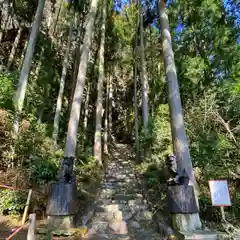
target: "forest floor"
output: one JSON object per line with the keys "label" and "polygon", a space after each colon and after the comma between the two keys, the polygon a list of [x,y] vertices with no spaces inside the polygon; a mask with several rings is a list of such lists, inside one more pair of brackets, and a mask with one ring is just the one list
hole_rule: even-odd
{"label": "forest floor", "polygon": [[[0,240],[5,239],[12,234],[12,232],[18,228],[21,224],[21,221],[17,220],[19,219],[12,218],[5,216],[1,216],[0,214]],[[26,235],[27,231],[28,230],[24,229],[18,233],[17,238],[13,238],[15,239],[22,240],[26,240]]]}

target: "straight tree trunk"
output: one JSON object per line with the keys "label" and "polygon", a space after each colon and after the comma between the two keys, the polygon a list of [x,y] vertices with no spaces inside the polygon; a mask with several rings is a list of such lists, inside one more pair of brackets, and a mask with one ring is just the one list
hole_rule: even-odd
{"label": "straight tree trunk", "polygon": [[79,43],[77,47],[76,47],[74,51],[75,53],[74,67],[73,67],[74,69],[72,83],[72,87],[70,99],[70,103],[72,103],[74,95],[76,84],[77,80],[78,68],[80,61],[81,52],[82,47],[80,43]]}
{"label": "straight tree trunk", "polygon": [[108,79],[110,78],[110,74],[109,73],[109,78],[107,78],[106,89],[106,100],[105,113],[104,130],[104,153],[107,154],[108,154],[108,120],[109,104],[109,83]]}
{"label": "straight tree trunk", "polygon": [[[190,156],[189,147],[186,132],[184,125],[183,113],[182,108],[181,102],[178,82],[175,64],[174,55],[172,48],[172,43],[169,24],[168,17],[166,10],[164,1],[160,0],[159,5],[160,26],[161,30],[164,59],[165,69],[167,79],[168,93],[168,97],[170,112],[171,122],[172,138],[174,153],[176,155],[177,163],[177,167],[180,172],[185,169],[190,179],[190,183],[194,186],[196,193],[198,187],[195,179],[194,172]],[[176,214],[174,220],[177,224],[179,229],[185,231],[184,227],[188,226],[188,230],[195,230],[201,228],[201,224],[198,212],[197,214]],[[197,201],[197,193],[195,194],[196,199]]]}
{"label": "straight tree trunk", "polygon": [[87,126],[88,122],[89,108],[90,91],[91,89],[91,83],[88,83],[86,95],[85,100],[84,108],[85,110],[84,115],[83,130],[83,142],[82,144],[84,150],[84,145],[86,141],[87,137]]}
{"label": "straight tree trunk", "polygon": [[22,67],[23,62],[25,53],[27,48],[29,39],[28,38],[25,42],[24,47],[22,51],[22,52],[19,63],[18,69],[19,71]]}
{"label": "straight tree trunk", "polygon": [[43,63],[43,61],[45,49],[43,46],[40,53],[40,55],[37,65],[35,69],[34,75],[35,81],[37,81],[39,77]]}
{"label": "straight tree trunk", "polygon": [[101,38],[99,54],[99,66],[98,87],[98,93],[96,107],[96,126],[94,142],[94,155],[98,164],[102,166],[102,146],[101,142],[102,132],[101,133],[102,127],[102,120],[103,108],[102,104],[103,100],[103,81],[105,76],[104,69],[104,57],[105,39],[105,35],[106,15],[106,0],[104,0],[103,4],[102,17]]}
{"label": "straight tree trunk", "polygon": [[56,29],[56,28],[58,21],[62,6],[63,2],[63,0],[59,0],[59,7],[58,5],[57,10],[55,20],[52,31],[52,37],[54,37]]}
{"label": "straight tree trunk", "polygon": [[144,133],[145,137],[147,137],[148,131],[148,82],[147,78],[146,65],[144,49],[144,44],[143,25],[143,17],[141,3],[139,3],[139,11],[140,29],[140,75],[142,87],[142,101],[143,117]]}
{"label": "straight tree trunk", "polygon": [[98,3],[99,0],[92,0],[91,3],[90,11],[86,20],[86,30],[83,43],[83,48],[80,60],[76,87],[72,105],[71,110],[70,118],[68,126],[67,138],[66,143],[64,154],[65,156],[70,157],[70,156],[75,157],[76,151],[77,139],[77,135],[80,116],[82,99],[85,82],[86,75],[90,49],[92,43],[92,39],[94,28],[94,24],[96,16],[97,11]]}
{"label": "straight tree trunk", "polygon": [[[2,14],[1,18],[3,19],[3,23],[0,24],[0,43],[1,43],[3,35],[3,33],[6,28],[8,24],[9,16],[10,15],[9,12],[9,0],[6,0],[2,5]],[[3,26],[1,29],[1,25]]]}
{"label": "straight tree trunk", "polygon": [[[109,82],[109,106],[108,111],[109,109],[109,116],[108,114],[109,122],[108,135],[110,138],[110,142],[112,139],[112,110],[113,104],[112,106],[113,102],[113,87],[112,83],[113,79],[113,75],[111,75],[115,73],[113,73],[110,75]],[[113,67],[113,72],[114,72],[115,67],[114,69]]]}
{"label": "straight tree trunk", "polygon": [[59,129],[60,115],[61,110],[62,106],[62,102],[64,90],[66,76],[67,72],[68,64],[69,53],[71,44],[72,34],[72,27],[69,28],[69,33],[68,40],[66,48],[63,62],[62,75],[61,75],[59,91],[56,108],[55,114],[53,127],[53,131],[52,140],[54,145],[58,144],[57,143]]}
{"label": "straight tree trunk", "polygon": [[12,47],[11,52],[9,56],[7,67],[8,70],[11,66],[13,62],[17,48],[20,40],[21,34],[23,29],[21,25],[18,30],[17,34]]}
{"label": "straight tree trunk", "polygon": [[31,66],[33,55],[35,48],[36,43],[42,17],[44,8],[45,0],[39,0],[38,5],[36,12],[34,21],[32,26],[32,30],[30,36],[28,45],[23,65],[20,76],[16,94],[15,97],[15,112],[16,110],[15,117],[13,127],[13,136],[17,136],[19,129],[19,121],[20,115],[22,112],[23,105],[26,91],[28,78]]}
{"label": "straight tree trunk", "polygon": [[136,57],[135,59],[134,67],[133,71],[134,75],[133,74],[134,78],[134,105],[135,121],[135,137],[136,153],[136,160],[137,162],[140,161],[139,146],[139,141],[138,124],[138,106],[137,101],[138,103],[137,98],[137,68]]}

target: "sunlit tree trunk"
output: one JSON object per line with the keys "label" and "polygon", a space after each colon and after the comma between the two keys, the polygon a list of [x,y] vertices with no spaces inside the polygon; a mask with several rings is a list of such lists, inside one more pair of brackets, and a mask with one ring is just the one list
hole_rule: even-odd
{"label": "sunlit tree trunk", "polygon": [[22,66],[24,58],[25,53],[27,48],[29,39],[28,38],[25,42],[24,47],[22,51],[19,63],[18,70],[20,70]]}
{"label": "sunlit tree trunk", "polygon": [[107,81],[106,86],[106,98],[105,102],[106,100],[105,112],[104,129],[104,153],[107,154],[108,154],[108,121],[109,105],[109,80],[108,80],[110,77],[111,72],[109,75],[109,78],[106,78]]}
{"label": "sunlit tree trunk", "polygon": [[142,100],[143,118],[144,131],[145,137],[146,137],[148,133],[148,84],[146,68],[145,54],[144,51],[145,51],[144,44],[143,24],[143,17],[141,3],[139,3],[139,11],[140,29],[140,74],[142,89]]}
{"label": "sunlit tree trunk", "polygon": [[34,77],[35,81],[37,81],[40,75],[41,70],[43,63],[45,49],[46,48],[42,47],[38,61],[34,72]]}
{"label": "sunlit tree trunk", "polygon": [[101,128],[102,130],[102,120],[103,108],[102,104],[103,100],[103,81],[105,76],[104,71],[104,58],[105,38],[105,34],[106,14],[106,0],[104,0],[103,4],[102,17],[101,38],[99,54],[99,66],[98,87],[98,93],[96,107],[96,126],[94,142],[94,155],[98,164],[102,166],[102,146],[101,141],[102,133]]}
{"label": "sunlit tree trunk", "polygon": [[45,1],[46,0],[39,0],[38,5],[33,24],[26,53],[20,76],[16,94],[15,97],[15,112],[16,110],[15,117],[13,127],[13,134],[15,137],[18,133],[19,127],[19,121],[20,115],[22,111],[24,101],[27,85],[28,78],[31,66],[34,51],[37,39],[37,35],[39,31],[41,20],[42,18]]}
{"label": "sunlit tree trunk", "polygon": [[138,103],[137,98],[137,71],[136,58],[135,60],[134,67],[133,71],[134,75],[133,74],[134,78],[134,105],[135,121],[135,138],[136,156],[136,160],[138,161],[140,160],[139,149],[139,141],[138,124],[138,106],[137,101]]}
{"label": "sunlit tree trunk", "polygon": [[13,62],[17,48],[20,40],[21,34],[23,29],[21,25],[18,30],[17,34],[12,47],[11,52],[9,56],[7,67],[8,70],[11,66]]}
{"label": "sunlit tree trunk", "polygon": [[53,129],[53,133],[52,138],[54,146],[55,145],[57,144],[57,140],[58,136],[59,128],[60,114],[62,106],[62,102],[64,90],[66,76],[67,72],[68,64],[69,53],[71,44],[72,34],[72,27],[70,27],[69,32],[69,34],[66,48],[63,62],[62,73],[60,81],[59,91],[56,108],[54,120]]}
{"label": "sunlit tree trunk", "polygon": [[[112,138],[112,115],[113,99],[113,84],[112,86],[113,76],[114,72],[110,75],[109,82],[109,106],[108,110],[109,112],[108,116],[109,120],[108,135],[110,139],[111,142]],[[114,70],[116,68],[113,68],[113,72]]]}
{"label": "sunlit tree trunk", "polygon": [[[181,102],[178,82],[175,64],[170,31],[169,23],[164,1],[160,0],[159,4],[160,24],[162,39],[163,51],[164,57],[165,69],[167,80],[168,92],[168,96],[170,112],[171,122],[172,138],[174,153],[176,155],[178,171],[185,169],[190,179],[190,183],[195,186],[195,191],[196,193],[197,184],[195,179],[194,172],[190,156],[189,147],[186,132],[184,125],[183,113],[182,108]],[[178,224],[178,228],[183,229],[187,222],[188,228],[194,230],[200,228],[201,224],[198,212],[197,214],[176,214],[175,219]],[[197,196],[197,194],[194,195]]]}
{"label": "sunlit tree trunk", "polygon": [[74,55],[75,55],[74,60],[74,64],[73,68],[74,68],[73,74],[72,85],[70,99],[70,103],[72,103],[74,95],[76,84],[77,80],[78,68],[80,61],[81,52],[82,47],[80,43],[79,43],[75,50],[73,51],[75,52]]}
{"label": "sunlit tree trunk", "polygon": [[[1,43],[3,35],[3,33],[6,28],[8,24],[9,16],[9,0],[7,0],[3,2],[2,5],[2,15],[1,17],[3,21],[3,23],[1,23],[0,28],[0,43]],[[1,27],[2,24],[2,29]],[[1,8],[1,4],[0,6]]]}
{"label": "sunlit tree trunk", "polygon": [[86,27],[84,39],[83,44],[83,48],[80,60],[76,87],[72,105],[71,110],[70,118],[68,126],[67,138],[66,143],[64,155],[67,156],[71,156],[75,157],[77,140],[77,135],[80,116],[82,97],[85,84],[85,79],[86,75],[90,49],[92,41],[92,37],[94,28],[94,24],[97,11],[98,1],[99,0],[92,0],[91,3],[90,11],[86,20]]}
{"label": "sunlit tree trunk", "polygon": [[56,13],[53,26],[51,33],[52,37],[53,37],[55,36],[56,28],[58,21],[60,13],[62,8],[63,0],[59,0],[57,4],[58,4],[56,11]]}
{"label": "sunlit tree trunk", "polygon": [[87,127],[88,123],[89,107],[90,92],[91,88],[91,83],[88,83],[85,99],[84,108],[85,111],[84,112],[83,130],[83,144],[82,142],[83,149],[87,138]]}

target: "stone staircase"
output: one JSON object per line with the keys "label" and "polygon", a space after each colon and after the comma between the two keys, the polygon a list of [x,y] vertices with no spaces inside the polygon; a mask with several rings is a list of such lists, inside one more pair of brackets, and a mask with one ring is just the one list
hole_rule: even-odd
{"label": "stone staircase", "polygon": [[138,179],[135,175],[133,165],[128,156],[129,150],[127,145],[117,144],[117,152],[115,152],[113,161],[108,163],[108,169],[101,187],[98,200],[95,202],[93,214],[88,224],[88,240],[94,240],[120,239],[124,240],[147,240],[164,239],[154,229],[152,225],[152,214],[148,209],[147,203],[142,194]]}

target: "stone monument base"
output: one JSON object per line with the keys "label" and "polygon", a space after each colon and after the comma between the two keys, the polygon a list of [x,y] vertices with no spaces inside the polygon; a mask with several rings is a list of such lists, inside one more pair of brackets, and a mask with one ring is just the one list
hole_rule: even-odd
{"label": "stone monument base", "polygon": [[68,232],[70,229],[75,228],[75,216],[73,215],[69,216],[48,216],[47,221],[47,223],[49,231],[61,231]]}
{"label": "stone monument base", "polygon": [[200,220],[199,213],[194,213],[192,214],[172,214],[172,218],[173,228],[178,231],[181,232],[192,232],[196,230],[200,230],[202,227],[201,221]]}

